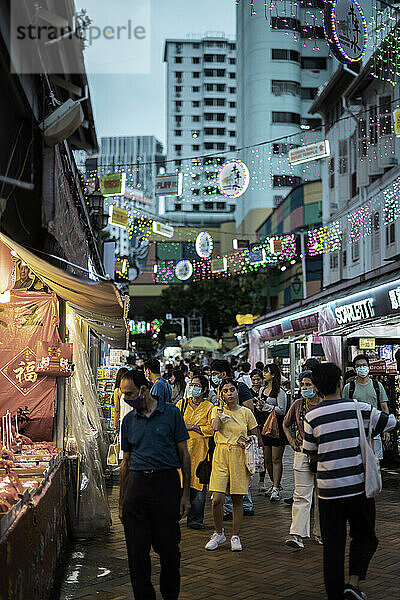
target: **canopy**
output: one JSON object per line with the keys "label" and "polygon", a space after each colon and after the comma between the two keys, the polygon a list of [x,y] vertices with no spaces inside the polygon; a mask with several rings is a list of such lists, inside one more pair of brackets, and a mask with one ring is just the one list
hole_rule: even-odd
{"label": "canopy", "polygon": [[218,350],[221,348],[220,344],[216,341],[211,338],[202,336],[191,338],[191,339],[183,343],[181,347],[184,349],[193,349]]}
{"label": "canopy", "polygon": [[0,240],[16,253],[47,286],[68,303],[76,312],[80,316],[87,321],[89,326],[111,346],[124,348],[126,344],[126,323],[124,317],[124,307],[119,293],[113,282],[107,281],[99,283],[86,278],[77,277],[66,272],[38,257],[30,251],[12,240],[0,232]]}
{"label": "canopy", "polygon": [[238,345],[233,348],[229,351],[224,354],[224,356],[232,356],[237,357],[241,355],[246,353],[248,350],[248,346],[247,342],[242,344]]}

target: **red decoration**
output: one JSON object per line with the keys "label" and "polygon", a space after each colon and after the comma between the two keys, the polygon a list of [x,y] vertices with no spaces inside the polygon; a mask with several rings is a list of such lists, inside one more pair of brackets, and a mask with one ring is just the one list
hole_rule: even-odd
{"label": "red decoration", "polygon": [[46,375],[56,377],[68,377],[72,375],[73,369],[73,343],[65,343],[51,344],[50,342],[38,342],[36,349],[36,367],[35,372],[40,375]]}

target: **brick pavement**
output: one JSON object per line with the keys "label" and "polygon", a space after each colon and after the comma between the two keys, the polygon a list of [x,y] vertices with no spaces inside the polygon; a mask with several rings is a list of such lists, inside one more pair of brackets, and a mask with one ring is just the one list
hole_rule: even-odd
{"label": "brick pavement", "polygon": [[[180,600],[225,600],[229,597],[233,600],[321,600],[325,598],[322,575],[322,548],[310,540],[306,542],[306,549],[300,552],[286,548],[283,543],[289,529],[291,509],[283,501],[273,505],[265,497],[254,495],[256,516],[245,518],[241,535],[244,548],[243,553],[232,553],[228,542],[216,552],[206,552],[203,547],[213,529],[209,501],[206,510],[206,524],[209,530],[197,532],[182,526],[182,583]],[[119,487],[115,485],[109,497],[113,520],[112,532],[103,539],[75,543],[72,548],[64,575],[60,574],[61,584],[54,592],[53,600],[133,600],[129,579],[123,530],[118,518],[117,507]],[[400,600],[400,508],[399,503],[400,473],[395,471],[384,471],[384,490],[377,502],[377,534],[380,540],[380,544],[371,566],[367,582],[364,586],[370,600]],[[284,497],[290,495],[292,488],[292,451],[288,447],[285,452]],[[157,589],[159,570],[157,556],[153,556],[153,580]],[[231,523],[226,523],[229,535]]]}

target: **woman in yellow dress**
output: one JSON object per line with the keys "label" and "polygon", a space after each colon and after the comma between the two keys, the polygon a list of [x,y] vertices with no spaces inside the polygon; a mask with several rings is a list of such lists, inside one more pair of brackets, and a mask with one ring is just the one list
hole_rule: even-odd
{"label": "woman in yellow dress", "polygon": [[201,483],[196,475],[196,471],[199,463],[206,459],[209,448],[209,439],[214,433],[211,423],[211,412],[214,406],[207,399],[209,391],[209,384],[207,378],[201,374],[193,377],[188,388],[188,397],[178,401],[176,406],[180,409],[190,436],[187,445],[191,461],[191,478],[190,491],[191,509],[187,521],[187,526],[193,529],[202,529],[203,525],[207,486]]}
{"label": "woman in yellow dress", "polygon": [[243,514],[243,496],[247,494],[250,480],[250,474],[246,464],[245,450],[240,444],[240,438],[247,438],[249,434],[258,436],[258,429],[257,422],[251,410],[238,404],[238,386],[236,381],[231,378],[227,378],[220,384],[219,393],[222,404],[212,410],[212,425],[215,432],[215,449],[213,457],[211,477],[209,487],[213,494],[212,508],[215,530],[209,541],[205,546],[206,550],[216,550],[220,544],[226,541],[223,526],[223,507],[226,493],[231,496],[233,505],[233,522],[231,544],[231,551],[241,551],[242,547],[239,535],[240,527]]}

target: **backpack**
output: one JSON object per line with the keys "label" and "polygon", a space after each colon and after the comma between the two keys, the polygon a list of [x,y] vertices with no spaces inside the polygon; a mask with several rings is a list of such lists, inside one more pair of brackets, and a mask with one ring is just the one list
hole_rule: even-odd
{"label": "backpack", "polygon": [[[380,404],[380,389],[379,384],[375,379],[371,379],[376,395],[378,408]],[[349,397],[352,401],[354,396],[355,390],[355,380],[354,380],[350,382],[349,387]]]}

